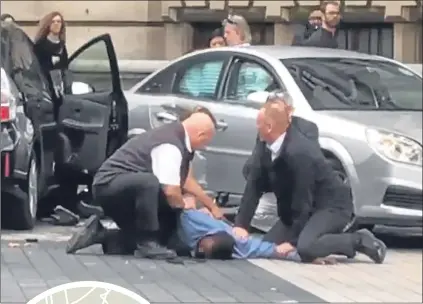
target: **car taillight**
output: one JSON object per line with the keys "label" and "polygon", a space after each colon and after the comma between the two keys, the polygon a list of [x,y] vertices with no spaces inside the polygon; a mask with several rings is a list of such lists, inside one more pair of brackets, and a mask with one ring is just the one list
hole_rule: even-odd
{"label": "car taillight", "polygon": [[16,117],[16,98],[12,92],[11,84],[4,70],[2,68],[1,70],[1,111],[0,109],[1,117],[1,122],[14,120]]}

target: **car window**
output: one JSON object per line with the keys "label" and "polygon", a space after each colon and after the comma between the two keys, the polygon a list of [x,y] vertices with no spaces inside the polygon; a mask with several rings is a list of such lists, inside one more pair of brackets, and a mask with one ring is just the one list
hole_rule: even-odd
{"label": "car window", "polygon": [[213,99],[216,95],[216,91],[221,72],[222,72],[224,61],[223,59],[221,60],[216,60],[205,62],[198,63],[193,65],[186,69],[180,72],[179,76],[179,80],[175,85],[174,89],[174,93],[175,93],[191,97],[198,97],[202,98]]}
{"label": "car window", "polygon": [[[110,86],[113,82],[112,68],[110,62],[106,43],[102,40],[100,40],[85,49],[74,58],[69,64],[69,70],[72,74],[72,80],[75,82],[82,82],[88,84],[93,87],[95,92],[105,92],[110,91]],[[90,72],[94,72],[97,71],[101,71],[101,75],[96,79],[95,83],[89,82],[93,80],[86,76],[88,76]],[[94,61],[96,65],[92,65]]]}
{"label": "car window", "polygon": [[397,64],[385,61],[344,58],[302,58],[300,59],[287,59],[281,60],[286,66],[313,109],[318,110],[397,110],[422,111],[422,78]]}
{"label": "car window", "polygon": [[263,91],[269,92],[280,88],[276,80],[270,72],[264,67],[256,63],[252,62],[238,61],[231,70],[228,87],[226,94],[226,99],[231,100],[246,100],[249,94],[256,92]]}
{"label": "car window", "polygon": [[[134,85],[139,87],[134,92],[140,94],[143,93],[147,93],[152,94],[157,93],[162,94],[169,93],[171,85],[173,81],[174,75],[174,71],[172,66],[163,70],[159,72],[151,78],[146,81],[139,86],[139,84]],[[134,90],[134,87],[131,87],[130,90]],[[145,75],[141,79],[146,77],[149,75]],[[140,79],[138,79],[138,83]]]}

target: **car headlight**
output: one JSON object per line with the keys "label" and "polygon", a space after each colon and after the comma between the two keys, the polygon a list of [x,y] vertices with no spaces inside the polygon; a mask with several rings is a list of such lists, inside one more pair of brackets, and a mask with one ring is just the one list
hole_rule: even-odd
{"label": "car headlight", "polygon": [[422,146],[417,142],[411,139],[401,135],[385,131],[378,130],[372,129],[368,129],[366,134],[368,142],[373,149],[380,155],[389,159],[393,161],[405,163],[415,165],[422,166]]}

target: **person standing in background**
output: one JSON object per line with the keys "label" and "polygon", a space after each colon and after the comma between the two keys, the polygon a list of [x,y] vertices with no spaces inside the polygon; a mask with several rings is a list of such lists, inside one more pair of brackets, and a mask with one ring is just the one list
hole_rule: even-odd
{"label": "person standing in background", "polygon": [[321,28],[313,33],[309,38],[304,40],[298,45],[305,46],[315,47],[330,48],[338,48],[337,36],[336,35],[337,28],[341,19],[340,6],[338,2],[334,1],[325,1],[322,5],[320,9],[322,14],[322,24]]}
{"label": "person standing in background", "polygon": [[228,46],[247,46],[251,45],[252,38],[250,28],[245,18],[239,15],[229,15],[228,18],[223,21],[224,33],[224,37]]}
{"label": "person standing in background", "polygon": [[[48,82],[54,105],[54,114],[57,121],[59,118],[59,111],[62,104],[64,95],[71,92],[71,81],[68,71],[69,60],[66,45],[66,27],[63,15],[57,11],[53,11],[44,16],[39,23],[39,27],[34,39],[34,52],[37,57],[43,72]],[[41,217],[47,217],[51,216],[55,224],[66,225],[70,225],[78,220],[76,213],[78,212],[77,207],[79,202],[78,197],[78,174],[68,174],[69,171],[64,169],[68,162],[66,158],[65,148],[69,139],[59,131],[58,134],[58,140],[61,144],[57,145],[55,161],[55,174],[60,187],[51,192],[47,205],[39,215]],[[60,204],[60,216],[55,209],[56,214],[52,214],[53,209]]]}
{"label": "person standing in background", "polygon": [[55,95],[56,99],[60,100],[66,88],[66,74],[68,67],[68,54],[66,46],[66,28],[63,16],[60,12],[54,11],[43,17],[40,22],[38,31],[34,39],[34,47],[35,53],[40,63],[44,73],[49,81],[52,91]]}
{"label": "person standing in background", "polygon": [[319,10],[315,10],[310,13],[307,24],[305,25],[305,29],[301,33],[297,33],[294,37],[292,43],[293,46],[297,45],[301,45],[302,41],[307,39],[316,31],[321,27],[322,23],[322,12]]}
{"label": "person standing in background", "polygon": [[216,28],[212,33],[208,41],[208,47],[211,48],[221,47],[226,46],[225,38],[224,37],[224,33],[222,28]]}

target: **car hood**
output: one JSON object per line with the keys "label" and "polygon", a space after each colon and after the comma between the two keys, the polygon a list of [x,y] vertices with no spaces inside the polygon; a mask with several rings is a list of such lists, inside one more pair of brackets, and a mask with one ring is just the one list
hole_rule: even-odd
{"label": "car hood", "polygon": [[364,125],[371,128],[382,129],[404,135],[422,144],[422,112],[420,111],[401,112],[397,111],[324,111],[329,116],[347,120]]}

